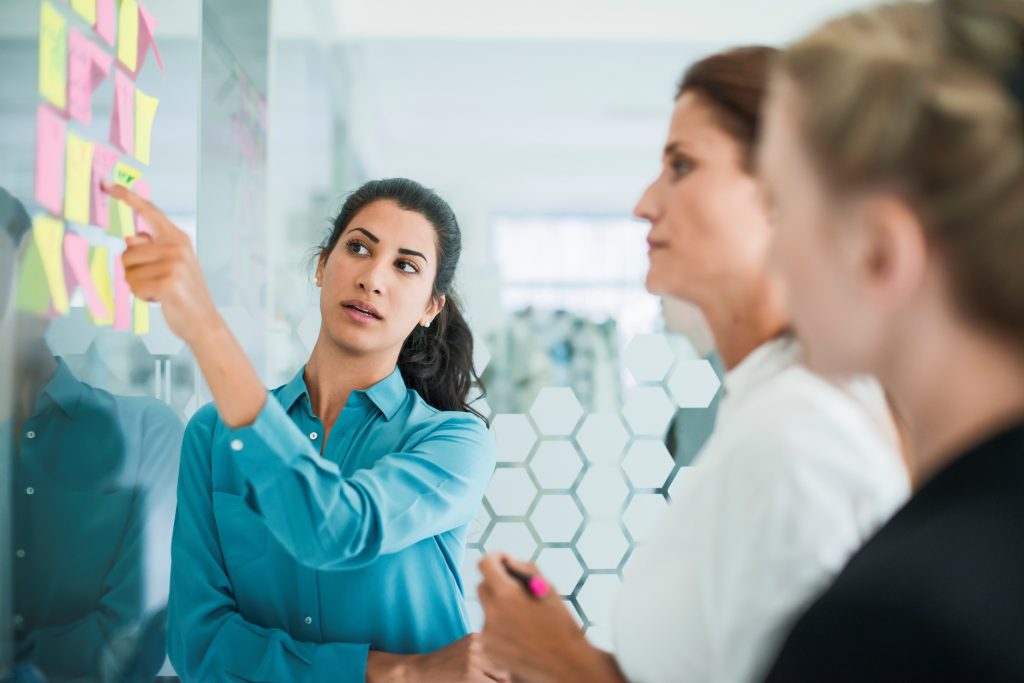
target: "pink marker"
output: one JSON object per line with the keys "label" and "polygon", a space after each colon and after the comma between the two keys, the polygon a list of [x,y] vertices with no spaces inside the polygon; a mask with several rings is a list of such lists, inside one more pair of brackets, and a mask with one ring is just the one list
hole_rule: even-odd
{"label": "pink marker", "polygon": [[511,576],[519,581],[529,593],[538,598],[544,598],[550,591],[550,584],[541,576],[537,575],[533,575],[516,570],[506,565],[505,569]]}

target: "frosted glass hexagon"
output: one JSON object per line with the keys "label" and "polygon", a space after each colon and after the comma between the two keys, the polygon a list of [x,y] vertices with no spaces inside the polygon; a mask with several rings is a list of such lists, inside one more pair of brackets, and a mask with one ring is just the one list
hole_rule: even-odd
{"label": "frosted glass hexagon", "polygon": [[[53,354],[57,356],[64,356],[84,354],[88,349],[97,335],[98,329],[90,320],[86,308],[71,307],[66,315],[57,317],[51,320],[47,327],[45,336],[46,342]],[[151,354],[155,353],[150,349]]]}
{"label": "frosted glass hexagon", "polygon": [[567,436],[572,433],[583,414],[583,409],[571,388],[564,387],[549,387],[542,389],[530,409],[530,415],[544,436]]}
{"label": "frosted glass hexagon", "polygon": [[536,563],[541,572],[549,581],[560,595],[570,595],[578,584],[583,575],[584,570],[577,557],[570,548],[543,548],[538,556]]}
{"label": "frosted glass hexagon", "polygon": [[617,521],[607,520],[590,520],[577,542],[576,547],[589,570],[597,569],[610,570],[617,569],[623,557],[629,546],[629,542],[621,530]]}
{"label": "frosted glass hexagon", "polygon": [[622,517],[625,526],[635,542],[642,543],[647,540],[668,509],[668,503],[662,494],[641,494],[634,496]]}
{"label": "frosted glass hexagon", "polygon": [[577,489],[577,493],[584,506],[585,510],[589,516],[610,517],[618,515],[629,493],[629,487],[625,482],[619,469],[615,466],[603,465],[590,467]]}
{"label": "frosted glass hexagon", "polygon": [[721,382],[708,360],[682,360],[672,372],[667,383],[668,388],[678,407],[683,408],[706,408],[718,392]]}
{"label": "frosted glass hexagon", "polygon": [[540,444],[530,463],[531,468],[542,488],[547,489],[568,489],[573,485],[583,466],[583,462],[578,453],[570,441],[545,441]]}
{"label": "frosted glass hexagon", "polygon": [[256,327],[249,311],[241,306],[226,306],[218,307],[218,311],[231,331],[243,347],[247,346],[250,340],[254,338],[256,333]]}
{"label": "frosted glass hexagon", "polygon": [[585,635],[588,641],[596,647],[608,651],[612,651],[614,644],[614,630],[609,621],[599,625],[594,625],[586,628]]}
{"label": "frosted glass hexagon", "polygon": [[530,520],[540,539],[545,543],[568,543],[572,541],[583,520],[583,516],[576,503],[570,495],[566,494],[543,495],[530,516]]}
{"label": "frosted glass hexagon", "polygon": [[629,439],[629,435],[618,415],[614,414],[591,414],[586,417],[579,431],[576,436],[576,440],[588,461],[594,463],[617,463]]}
{"label": "frosted glass hexagon", "polygon": [[[467,602],[466,606],[470,624],[471,631],[476,632],[482,631],[484,625],[485,619],[483,608],[479,601],[475,598],[471,601]],[[475,597],[476,592],[475,586],[473,592]]]}
{"label": "frosted glass hexagon", "polygon": [[634,441],[629,448],[622,464],[623,469],[634,488],[645,489],[657,489],[663,487],[674,466],[674,462],[663,442],[651,439]]}
{"label": "frosted glass hexagon", "polygon": [[666,433],[670,420],[674,416],[676,408],[663,389],[659,386],[642,386],[634,389],[624,405],[622,411],[628,425],[636,435],[662,437]]}
{"label": "frosted glass hexagon", "polygon": [[484,546],[487,552],[505,552],[520,560],[530,560],[537,547],[537,543],[524,522],[497,522],[484,542]]}
{"label": "frosted glass hexagon", "polygon": [[525,462],[537,439],[537,434],[526,415],[522,414],[498,414],[491,423],[491,429],[496,442],[498,462]]}
{"label": "frosted glass hexagon", "polygon": [[487,488],[486,497],[494,513],[500,516],[525,516],[533,502],[537,494],[536,486],[530,478],[525,468],[509,468],[505,467],[496,469]]}
{"label": "frosted glass hexagon", "polygon": [[321,313],[318,305],[315,304],[308,307],[305,313],[299,323],[296,330],[300,340],[308,351],[312,351],[319,334],[321,326]]}
{"label": "frosted glass hexagon", "polygon": [[576,597],[582,609],[588,626],[598,624],[610,624],[615,600],[621,587],[621,582],[618,576],[614,574],[589,574]]}
{"label": "frosted glass hexagon", "polygon": [[488,347],[481,341],[475,338],[473,352],[473,363],[475,371],[478,375],[482,375],[491,361],[492,357]]}
{"label": "frosted glass hexagon", "polygon": [[639,382],[661,382],[669,370],[674,360],[673,350],[663,335],[657,334],[638,334],[631,339],[623,353],[623,362],[634,378]]}
{"label": "frosted glass hexagon", "polygon": [[689,477],[689,467],[681,467],[676,473],[667,491],[670,500],[674,499],[683,493],[683,489]]}
{"label": "frosted glass hexagon", "polygon": [[150,327],[148,332],[140,337],[151,355],[177,355],[184,346],[184,342],[171,331],[163,315],[161,307],[150,305]]}

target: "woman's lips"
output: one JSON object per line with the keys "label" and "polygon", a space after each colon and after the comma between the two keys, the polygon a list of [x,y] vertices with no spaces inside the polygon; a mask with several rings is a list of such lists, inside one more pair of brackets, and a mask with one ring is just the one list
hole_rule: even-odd
{"label": "woman's lips", "polygon": [[376,310],[369,306],[356,303],[346,303],[341,306],[349,318],[356,322],[366,324],[382,320]]}

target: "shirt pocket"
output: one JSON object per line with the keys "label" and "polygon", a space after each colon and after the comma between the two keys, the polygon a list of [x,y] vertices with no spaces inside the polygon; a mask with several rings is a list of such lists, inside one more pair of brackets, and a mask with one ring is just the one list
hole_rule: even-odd
{"label": "shirt pocket", "polygon": [[220,540],[220,544],[225,563],[230,570],[236,570],[244,565],[265,555],[267,548],[267,529],[261,517],[248,506],[242,496],[225,492],[213,491],[213,511]]}

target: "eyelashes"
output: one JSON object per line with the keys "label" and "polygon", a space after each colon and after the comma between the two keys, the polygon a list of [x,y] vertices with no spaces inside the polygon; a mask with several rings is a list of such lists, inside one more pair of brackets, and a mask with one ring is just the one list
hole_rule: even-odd
{"label": "eyelashes", "polygon": [[[346,248],[349,253],[358,256],[364,256],[370,254],[369,248],[361,241],[357,239],[351,239],[346,244]],[[405,259],[401,259],[395,262],[395,265],[398,270],[406,274],[418,274],[420,271],[419,267],[411,261]]]}

